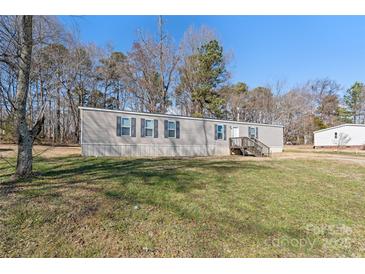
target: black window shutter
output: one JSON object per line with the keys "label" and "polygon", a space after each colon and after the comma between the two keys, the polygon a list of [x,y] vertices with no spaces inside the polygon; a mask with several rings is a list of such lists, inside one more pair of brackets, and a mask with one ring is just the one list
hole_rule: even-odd
{"label": "black window shutter", "polygon": [[256,127],[256,139],[258,139],[258,127]]}
{"label": "black window shutter", "polygon": [[136,118],[131,118],[131,137],[136,137]]}
{"label": "black window shutter", "polygon": [[158,120],[154,120],[154,138],[158,138]]}
{"label": "black window shutter", "polygon": [[145,119],[143,118],[141,118],[141,137],[144,137],[145,135]]}
{"label": "black window shutter", "polygon": [[251,127],[248,127],[248,137],[251,138]]}
{"label": "black window shutter", "polygon": [[227,129],[226,131],[226,125],[224,125],[224,140],[226,140],[226,133]]}
{"label": "black window shutter", "polygon": [[180,137],[180,122],[178,121],[176,121],[176,138],[179,139]]}
{"label": "black window shutter", "polygon": [[219,139],[218,138],[217,124],[215,124],[214,127],[215,133],[214,131],[215,136],[215,140]]}
{"label": "black window shutter", "polygon": [[117,136],[121,136],[121,117],[119,116],[117,116],[117,121],[116,134]]}
{"label": "black window shutter", "polygon": [[168,138],[168,120],[164,120],[164,137],[167,138]]}

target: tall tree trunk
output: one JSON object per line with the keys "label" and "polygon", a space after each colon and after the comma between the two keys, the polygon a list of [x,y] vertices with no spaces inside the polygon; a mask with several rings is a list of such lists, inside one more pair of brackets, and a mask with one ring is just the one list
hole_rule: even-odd
{"label": "tall tree trunk", "polygon": [[[42,78],[42,73],[40,69],[40,81],[39,85],[40,83],[39,89],[40,87],[40,99],[41,105],[45,104],[46,103],[45,99],[44,90],[44,84]],[[42,136],[46,138],[48,138],[47,135],[46,128],[44,125],[42,128]]]}
{"label": "tall tree trunk", "polygon": [[[103,102],[103,107],[105,110],[107,103],[106,103],[107,101],[107,91],[108,87],[107,87],[108,85],[106,81],[104,89]],[[81,103],[80,104],[81,106]]]}
{"label": "tall tree trunk", "polygon": [[56,128],[55,139],[57,143],[59,143],[61,139],[61,104],[61,98],[60,89],[58,86],[57,93],[57,98],[56,115]]}
{"label": "tall tree trunk", "polygon": [[21,19],[21,31],[20,29],[21,44],[18,79],[17,91],[15,105],[15,116],[16,134],[18,145],[17,163],[15,177],[25,177],[31,175],[32,171],[32,148],[35,137],[40,133],[44,120],[44,114],[45,104],[41,109],[35,124],[31,130],[28,129],[28,125],[26,119],[26,110],[29,85],[29,79],[30,73],[33,41],[32,34],[32,24],[33,16],[22,16]]}
{"label": "tall tree trunk", "polygon": [[165,39],[163,31],[163,27],[164,23],[162,17],[163,16],[159,16],[159,22],[158,20],[159,30],[159,56],[160,76],[160,86],[162,93],[162,100],[160,110],[163,114],[167,112],[167,89],[165,88],[164,69],[163,59],[164,55],[163,48],[163,40]]}
{"label": "tall tree trunk", "polygon": [[[48,119],[46,120],[48,120],[45,126],[46,128],[47,126],[47,134],[48,136],[47,139],[49,143],[51,141],[51,138],[54,142],[54,127],[52,125],[52,119],[53,121],[52,112],[52,105],[51,96],[49,95],[46,97],[49,98],[48,101],[48,116],[47,114]],[[46,99],[45,104],[47,104],[47,100]],[[47,93],[48,95],[48,92]]]}
{"label": "tall tree trunk", "polygon": [[31,66],[32,46],[32,16],[22,16],[21,21],[21,28],[20,32],[21,40],[21,54],[19,62],[18,84],[17,88],[15,116],[18,147],[18,151],[16,171],[15,175],[20,177],[29,176],[32,171],[32,146],[33,140],[26,121],[26,107],[29,85],[29,78]]}

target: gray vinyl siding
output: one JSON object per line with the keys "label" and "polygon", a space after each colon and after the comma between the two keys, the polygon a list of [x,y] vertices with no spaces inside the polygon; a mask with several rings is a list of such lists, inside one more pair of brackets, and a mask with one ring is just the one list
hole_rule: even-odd
{"label": "gray vinyl siding", "polygon": [[[221,155],[229,155],[229,137],[231,137],[231,126],[238,126],[239,130],[240,136],[248,136],[248,128],[249,124],[237,123],[230,121],[222,121],[175,116],[148,115],[141,113],[133,113],[81,108],[82,115],[81,128],[82,129],[81,140],[82,154],[85,156],[116,156],[139,157],[178,156],[198,156]],[[259,140],[274,148],[282,149],[283,143],[283,128],[279,126],[258,125],[254,125],[259,128]],[[136,137],[126,136],[116,136],[117,117],[121,117],[136,118]],[[141,119],[157,120],[158,128],[158,137],[141,137]],[[180,134],[179,138],[165,138],[165,120],[178,121]],[[215,140],[215,124],[221,124],[226,126],[226,138],[222,140]]]}

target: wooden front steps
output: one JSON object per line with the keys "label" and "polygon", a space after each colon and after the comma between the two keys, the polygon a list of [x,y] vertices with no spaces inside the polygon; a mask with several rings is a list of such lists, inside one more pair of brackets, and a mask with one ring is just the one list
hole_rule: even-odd
{"label": "wooden front steps", "polygon": [[233,137],[229,139],[229,143],[230,149],[231,154],[238,154],[246,156],[266,157],[270,157],[271,156],[271,152],[269,147],[260,141],[256,139],[254,139],[247,137]]}

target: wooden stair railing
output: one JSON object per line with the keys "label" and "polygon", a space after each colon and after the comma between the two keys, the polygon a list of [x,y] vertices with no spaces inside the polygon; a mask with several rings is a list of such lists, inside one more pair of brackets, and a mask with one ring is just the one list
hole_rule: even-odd
{"label": "wooden stair railing", "polygon": [[249,153],[248,152],[253,154],[254,156],[263,157],[269,157],[271,156],[271,152],[269,147],[260,141],[256,139],[252,139],[248,137],[233,137],[229,139],[229,143],[231,152],[238,149],[241,151],[243,155],[247,155]]}
{"label": "wooden stair railing", "polygon": [[270,147],[265,144],[257,139],[253,139],[256,143],[262,147],[262,152],[269,157],[271,156],[271,152]]}

